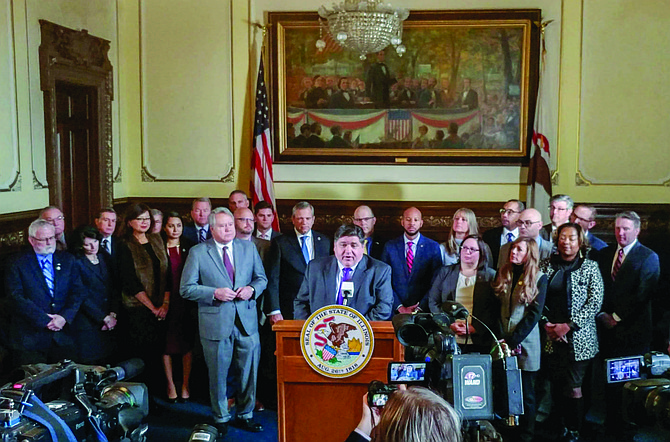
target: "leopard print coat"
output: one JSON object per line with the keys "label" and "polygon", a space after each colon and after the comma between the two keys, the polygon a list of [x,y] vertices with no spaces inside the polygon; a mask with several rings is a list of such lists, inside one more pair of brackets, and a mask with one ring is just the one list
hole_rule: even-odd
{"label": "leopard print coat", "polygon": [[[602,306],[604,289],[602,278],[598,265],[594,260],[585,259],[580,268],[570,273],[570,285],[572,297],[571,314],[571,319],[580,329],[573,332],[573,344],[575,361],[581,361],[591,359],[598,353],[599,349],[595,318]],[[541,261],[540,269],[551,279],[556,270],[551,264],[551,257]]]}

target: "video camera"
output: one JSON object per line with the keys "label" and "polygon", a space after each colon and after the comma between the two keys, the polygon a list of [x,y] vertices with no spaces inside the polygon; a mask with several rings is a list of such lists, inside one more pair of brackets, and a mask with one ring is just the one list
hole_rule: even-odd
{"label": "video camera", "polygon": [[76,364],[67,360],[52,365],[40,364],[22,366],[25,378],[7,384],[0,388],[0,442],[92,441],[105,442],[111,441],[145,442],[148,425],[141,423],[148,414],[148,390],[144,384],[121,382],[140,373],[145,366],[140,359],[132,359],[112,368]]}
{"label": "video camera", "polygon": [[627,423],[642,426],[652,426],[656,425],[665,430],[670,430],[670,356],[657,352],[653,352],[643,355],[611,359],[606,360],[607,383],[624,382],[622,401],[624,419]]}

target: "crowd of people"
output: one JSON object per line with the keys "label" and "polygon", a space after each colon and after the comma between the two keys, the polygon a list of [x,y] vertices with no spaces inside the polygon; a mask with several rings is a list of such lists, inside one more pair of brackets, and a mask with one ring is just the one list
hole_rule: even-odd
{"label": "crowd of people", "polygon": [[[368,205],[357,206],[351,221],[338,228],[333,240],[312,229],[316,212],[309,202],[296,203],[291,212],[292,229],[281,233],[273,229],[275,207],[264,201],[252,208],[245,193],[237,190],[230,194],[228,208],[213,208],[207,197],[193,200],[188,226],[179,213],[153,210],[141,203],[130,204],[119,223],[114,208],[101,209],[92,226],[84,226],[66,234],[63,212],[57,207],[46,207],[29,227],[30,249],[12,259],[6,274],[6,287],[12,310],[11,345],[16,366],[70,358],[82,363],[103,364],[131,357],[141,357],[147,366],[145,380],[154,396],[160,394],[170,401],[187,401],[190,397],[190,376],[194,349],[201,349],[208,372],[213,419],[221,435],[226,433],[229,424],[255,433],[264,429],[253,420],[253,410],[276,405],[275,339],[271,326],[284,319],[305,319],[324,305],[347,304],[371,320],[389,320],[398,313],[441,312],[443,303],[457,301],[494,331],[492,336],[478,324],[459,320],[450,326],[464,352],[488,353],[495,341],[503,343],[517,356],[522,374],[524,414],[516,440],[533,440],[536,410],[550,410],[564,429],[564,440],[578,440],[584,416],[587,376],[595,358],[641,355],[651,349],[651,306],[660,272],[658,255],[637,241],[641,223],[636,212],[621,212],[615,217],[615,244],[608,245],[590,232],[596,221],[595,207],[575,204],[568,195],[556,195],[550,200],[550,222],[545,224],[539,211],[509,199],[500,210],[501,226],[479,234],[475,213],[466,207],[456,210],[445,242],[441,244],[421,234],[423,215],[415,206],[407,208],[400,219],[403,235],[387,240],[375,232],[376,217]],[[606,387],[608,429],[617,429],[621,421],[621,385]],[[398,393],[402,400],[423,397],[427,392]],[[342,282],[353,281],[353,294],[343,294]]]}

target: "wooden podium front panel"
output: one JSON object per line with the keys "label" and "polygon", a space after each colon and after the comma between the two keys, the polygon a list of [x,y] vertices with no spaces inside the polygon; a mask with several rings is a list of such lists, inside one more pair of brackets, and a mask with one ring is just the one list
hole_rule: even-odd
{"label": "wooden podium front panel", "polygon": [[304,321],[300,320],[280,321],[272,327],[277,336],[278,421],[279,442],[305,442],[317,440],[321,442],[342,442],[357,425],[360,419],[362,406],[362,397],[366,393],[369,382],[373,380],[387,381],[387,371],[389,362],[403,360],[403,348],[397,340],[390,321],[371,322],[374,336],[374,348],[371,359],[365,368],[353,376],[335,379],[326,377],[313,370],[303,358],[300,343],[300,334]]}

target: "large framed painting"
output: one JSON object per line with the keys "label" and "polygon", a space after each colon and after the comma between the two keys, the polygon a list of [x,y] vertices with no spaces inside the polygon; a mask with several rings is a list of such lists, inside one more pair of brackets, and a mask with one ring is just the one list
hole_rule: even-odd
{"label": "large framed painting", "polygon": [[[358,53],[342,48],[330,35],[325,21],[321,20],[316,12],[270,12],[268,16],[270,27],[270,86],[275,162],[306,163],[522,163],[527,161],[537,87],[540,44],[540,9],[524,10],[412,11],[404,24],[402,39],[406,51],[401,57],[392,46],[362,59]],[[317,40],[325,41],[325,47],[317,48]]]}

